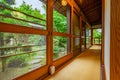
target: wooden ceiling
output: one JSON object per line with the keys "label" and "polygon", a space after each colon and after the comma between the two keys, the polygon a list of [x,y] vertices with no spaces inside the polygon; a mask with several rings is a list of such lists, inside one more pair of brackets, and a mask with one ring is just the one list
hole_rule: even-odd
{"label": "wooden ceiling", "polygon": [[54,0],[54,9],[57,10],[57,11],[65,16],[66,16],[67,6],[62,6],[61,1],[62,0]]}
{"label": "wooden ceiling", "polygon": [[91,25],[97,25],[102,23],[102,0],[75,0],[75,1],[82,11],[86,17],[88,21]]}

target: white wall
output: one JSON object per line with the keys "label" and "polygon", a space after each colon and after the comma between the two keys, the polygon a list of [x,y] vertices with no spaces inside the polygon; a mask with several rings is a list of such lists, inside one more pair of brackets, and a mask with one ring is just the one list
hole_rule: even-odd
{"label": "white wall", "polygon": [[105,52],[104,51],[105,54],[104,59],[105,57],[104,61],[105,59],[105,64],[106,76],[106,80],[110,80],[110,0],[105,0],[105,27],[104,40],[105,38],[104,46],[105,50],[104,48]]}

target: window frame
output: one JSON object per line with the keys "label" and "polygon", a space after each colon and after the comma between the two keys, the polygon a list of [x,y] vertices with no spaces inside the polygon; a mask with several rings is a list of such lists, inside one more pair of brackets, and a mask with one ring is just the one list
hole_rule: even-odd
{"label": "window frame", "polygon": [[[73,44],[72,49],[74,54],[72,55],[77,56],[81,50],[81,15],[79,15],[79,13],[74,7],[73,14],[74,15],[75,15],[79,17],[79,28],[78,26],[79,30],[79,33],[80,31],[79,35],[75,35],[74,32],[74,26],[72,26],[72,32],[73,30],[72,35],[72,39],[73,41],[72,46]],[[79,48],[74,49],[75,45],[74,40],[76,39],[74,38],[79,38],[79,44],[80,42],[79,47]],[[74,21],[74,16],[73,19]],[[73,24],[74,24],[74,23],[73,22]]]}
{"label": "window frame", "polygon": [[[72,18],[73,6],[71,2],[69,1],[67,1],[68,5],[70,8],[70,18],[69,16],[70,19],[68,23],[70,23],[66,25],[68,26],[66,27],[67,29],[69,25],[69,31],[68,32],[70,33],[65,32],[67,33],[62,32],[64,33],[60,32],[53,31],[52,34],[54,36],[64,37],[69,38],[69,41],[70,45],[68,45],[70,50],[70,52],[66,55],[62,57],[57,59],[58,60],[53,60],[53,64],[51,65],[54,65],[56,68],[57,70],[61,65],[62,67],[62,64],[69,60],[70,59],[71,59],[73,54],[71,48],[72,44],[71,43],[72,36],[71,31],[72,25],[71,27],[72,23]],[[67,16],[66,19],[68,18]]]}
{"label": "window frame", "polygon": [[[46,65],[43,66],[27,73],[20,76],[14,79],[15,80],[26,80],[37,79],[44,75],[48,75],[49,73],[49,67],[52,65],[54,65],[56,68],[57,69],[64,63],[73,57],[72,47],[73,45],[72,46],[72,41],[73,35],[70,33],[72,33],[71,29],[72,31],[72,25],[71,27],[72,23],[73,7],[72,3],[69,1],[67,1],[71,9],[70,14],[70,20],[71,18],[70,22],[69,27],[70,25],[70,32],[69,34],[67,33],[54,32],[53,29],[53,23],[50,22],[53,22],[53,0],[47,0],[46,3],[46,30],[40,29],[29,27],[19,25],[4,23],[0,22],[1,27],[0,28],[0,32],[10,32],[14,33],[29,34],[33,34],[42,35],[46,36],[47,39],[46,40]],[[57,60],[53,61],[53,36],[67,37],[71,40],[69,41],[71,45],[69,45],[70,49],[70,53],[69,54],[64,56],[65,57],[62,57]]]}
{"label": "window frame", "polygon": [[[47,39],[48,38],[50,34],[49,35],[48,27],[48,23],[50,23],[50,21],[48,21],[48,10],[50,10],[50,7],[48,7],[50,4],[52,0],[50,1],[51,0],[47,0],[46,3],[46,30],[42,29],[35,28],[29,27],[24,26],[20,25],[11,24],[0,22],[0,32],[16,33],[25,34],[30,34],[41,35],[46,36]],[[49,69],[48,71],[49,65],[48,58],[48,54],[50,54],[48,51],[48,40],[46,39],[46,65],[40,67],[26,73],[20,76],[15,78],[14,80],[27,80],[25,79],[30,80],[31,80],[31,78],[32,77],[32,79],[38,79],[39,77],[44,75],[44,74],[48,73]],[[30,77],[28,76],[32,76],[31,77]]]}

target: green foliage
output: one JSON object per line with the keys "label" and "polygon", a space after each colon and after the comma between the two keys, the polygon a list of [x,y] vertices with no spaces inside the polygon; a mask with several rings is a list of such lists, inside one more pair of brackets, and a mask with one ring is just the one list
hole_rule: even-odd
{"label": "green foliage", "polygon": [[93,37],[96,38],[101,38],[102,37],[101,32],[100,32],[96,29],[94,30],[93,31]]}
{"label": "green foliage", "polygon": [[37,45],[40,44],[41,42],[42,37],[37,35],[32,35],[34,36],[29,36],[29,42],[31,43],[35,42],[33,43]]}
{"label": "green foliage", "polygon": [[[19,11],[22,12],[23,12],[30,15],[34,16],[38,18],[43,18],[41,19],[45,18],[46,15],[45,14],[41,14],[41,13],[37,8],[33,9],[32,6],[33,5],[29,5],[24,2],[23,3],[20,7],[14,7],[14,9]],[[46,23],[45,22],[38,19],[32,18],[33,17],[23,16],[23,19],[31,21],[36,23],[40,23],[45,25]],[[19,14],[19,18],[20,16],[21,15],[23,14]]]}
{"label": "green foliage", "polygon": [[22,56],[11,57],[8,61],[8,67],[23,67],[27,66],[27,60],[26,62],[27,58],[26,60],[27,55],[20,55]]}
{"label": "green foliage", "polygon": [[[41,14],[41,12],[37,9],[36,8],[34,9],[33,10],[32,5],[29,5],[27,4],[23,1],[22,5],[18,7],[14,7],[13,9],[14,9],[20,12],[13,11],[8,10],[6,9],[0,8],[0,14],[7,15],[5,16],[15,17],[16,18],[25,20],[40,24],[46,25],[46,22],[42,21],[41,20],[30,17],[27,16],[21,13],[19,13],[22,12],[23,12],[30,15],[34,16],[38,18],[46,19],[46,15],[45,14]],[[0,22],[4,22],[7,23],[20,25],[27,26],[31,26],[28,22],[24,22],[19,20],[17,20],[10,18],[5,18],[1,16],[0,18]],[[15,0],[9,1],[11,0],[2,0],[1,2],[0,0],[0,4],[1,4],[6,7],[12,8],[12,7],[10,6],[15,3]],[[43,7],[44,8],[45,8],[44,4]],[[45,29],[45,26],[44,27]]]}
{"label": "green foliage", "polygon": [[15,4],[15,0],[5,0],[8,4],[12,5]]}
{"label": "green foliage", "polygon": [[[67,21],[66,17],[58,12],[59,11],[54,10],[53,13],[53,21],[54,27],[53,25],[54,31],[59,32],[66,33],[67,31]],[[54,36],[54,46],[53,44],[54,48],[53,47],[54,51],[53,49],[54,53],[54,59],[57,59],[59,56],[60,51],[61,52],[63,48],[66,48],[67,41],[66,38],[62,37],[60,37],[56,36],[55,38]]]}
{"label": "green foliage", "polygon": [[[12,11],[1,8],[0,9],[0,14],[6,15],[7,16],[14,17],[20,19],[31,21],[36,23],[40,23],[41,24],[46,25],[46,22],[41,21],[41,20],[26,16],[25,14],[19,13],[22,12],[23,12],[27,14],[31,15],[38,18],[46,19],[46,14],[42,14],[36,7],[35,10],[32,6],[32,5],[27,4],[24,2],[18,7],[11,7],[11,5],[15,4],[15,0],[1,0],[0,3],[1,4],[6,7],[12,8],[14,9],[18,11],[16,11]],[[57,11],[54,10],[53,12],[54,14],[53,19],[54,17],[54,30],[58,32],[61,32],[66,33],[67,31],[67,21],[66,16],[65,16],[61,14]],[[66,38],[58,37],[53,38],[56,40],[54,44],[54,51],[58,53],[59,51],[60,53],[61,48],[65,48],[67,43],[67,42]],[[3,22],[13,24],[20,25],[29,26],[31,25],[27,22],[22,21],[13,19],[12,18],[8,18],[0,16],[0,22]],[[25,39],[23,39],[24,35],[22,36],[18,35],[18,36],[9,34],[5,34],[7,35],[4,35],[4,39],[5,37],[9,42],[12,37],[15,41],[16,39],[16,45],[13,46],[22,46],[20,45],[25,44],[24,42],[20,41],[23,40]],[[34,44],[40,44],[41,42],[42,37],[34,36],[29,36],[28,43],[26,43],[26,44],[32,44],[34,41]],[[12,60],[8,63],[11,64],[16,64],[16,62],[19,62],[26,61],[23,58],[21,59],[22,61],[19,60],[20,58],[17,59],[13,58],[15,59],[10,59]],[[41,7],[46,10],[46,6],[44,5]],[[22,39],[20,40],[19,37]],[[16,12],[19,11],[20,11],[20,12]],[[29,49],[25,50],[26,51]],[[15,63],[14,60],[16,61]],[[30,48],[29,50],[31,50]]]}
{"label": "green foliage", "polygon": [[0,0],[0,4],[3,6],[7,7],[11,7],[10,6],[9,2],[8,2],[4,0]]}
{"label": "green foliage", "polygon": [[39,18],[43,18],[43,16],[39,10],[35,8],[34,10],[32,7],[32,5],[29,5],[24,2],[23,3],[20,7],[14,7],[14,9],[20,11],[20,12],[24,12],[25,13]]}
{"label": "green foliage", "polygon": [[60,51],[61,53],[65,47],[66,49],[67,45],[67,41],[66,38],[62,37],[60,37],[56,36],[55,38],[54,36],[54,46],[53,44],[54,49],[53,47],[54,51],[53,49],[54,53],[53,58],[55,59],[59,58]]}
{"label": "green foliage", "polygon": [[54,53],[56,54],[60,52],[60,47],[58,46],[54,46]]}
{"label": "green foliage", "polygon": [[66,33],[67,29],[67,21],[66,17],[58,12],[59,11],[54,10],[53,12],[54,16],[53,14],[54,24],[54,30],[58,32],[62,32]]}

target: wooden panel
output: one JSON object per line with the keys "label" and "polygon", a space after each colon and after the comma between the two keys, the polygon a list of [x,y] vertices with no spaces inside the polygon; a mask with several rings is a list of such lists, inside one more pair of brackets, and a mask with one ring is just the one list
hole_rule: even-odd
{"label": "wooden panel", "polygon": [[81,39],[82,35],[82,24],[83,26],[82,21],[82,16],[80,16],[80,51],[82,51],[82,37]]}
{"label": "wooden panel", "polygon": [[101,78],[102,80],[106,80],[106,76],[105,67],[103,64],[101,67],[101,74],[102,72]]}
{"label": "wooden panel", "polygon": [[104,27],[105,14],[105,0],[102,0],[102,49],[101,60],[101,64],[102,72],[100,73],[102,73],[101,77],[102,75],[102,80],[106,80],[106,74],[105,70],[104,57],[104,37],[105,39],[104,33],[104,29],[105,25]]}
{"label": "wooden panel", "polygon": [[26,74],[15,79],[13,80],[35,80],[39,78],[41,76],[42,76],[48,72],[48,66],[44,66],[39,69],[36,69],[36,70]]}
{"label": "wooden panel", "polygon": [[70,59],[72,58],[73,54],[71,52],[70,54],[63,57],[53,62],[53,65],[57,67],[58,66],[66,62]]}
{"label": "wooden panel", "polygon": [[93,45],[93,29],[91,27],[91,45]]}
{"label": "wooden panel", "polygon": [[[101,10],[102,6],[101,8],[102,4],[102,0],[75,0],[75,1],[81,9],[90,23],[90,24],[95,25],[97,22],[97,24],[101,24],[101,20],[102,8]],[[88,17],[88,15],[89,15],[89,16]]]}
{"label": "wooden panel", "polygon": [[[98,1],[96,2],[92,5],[90,4],[84,7],[85,10],[90,10],[90,9],[95,7],[96,6],[101,5],[101,1],[100,0],[96,0]],[[89,6],[89,7],[88,8],[88,6]]]}
{"label": "wooden panel", "polygon": [[120,80],[120,0],[111,0],[111,23],[110,21],[111,25],[110,23],[111,27],[110,25],[110,32],[111,30],[110,35],[110,41],[111,39],[110,44],[110,80]]}
{"label": "wooden panel", "polygon": [[104,65],[104,36],[105,38],[104,33],[104,26],[105,28],[104,24],[105,16],[104,17],[105,11],[105,2],[106,1],[102,0],[102,57],[101,55],[102,59],[102,65]]}

